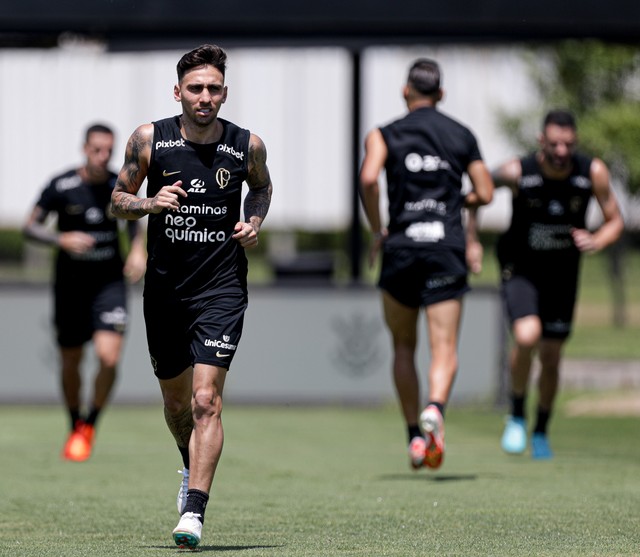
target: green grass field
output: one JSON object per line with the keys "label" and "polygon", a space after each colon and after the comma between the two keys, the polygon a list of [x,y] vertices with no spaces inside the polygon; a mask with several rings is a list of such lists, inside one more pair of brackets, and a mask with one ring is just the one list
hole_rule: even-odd
{"label": "green grass field", "polygon": [[[560,408],[551,430],[556,459],[537,463],[528,456],[510,457],[499,452],[498,443],[503,416],[492,409],[450,408],[447,420],[447,457],[440,471],[410,471],[405,454],[404,432],[395,404],[384,408],[321,408],[229,406],[225,410],[225,448],[208,508],[201,552],[229,557],[316,556],[536,556],[640,556],[640,442],[637,418],[567,417]],[[61,461],[59,454],[64,438],[65,418],[60,407],[0,407],[0,449],[3,455],[0,482],[0,555],[34,557],[151,557],[187,553],[174,547],[170,532],[177,522],[178,454],[164,425],[161,407],[112,407],[103,417],[93,458],[84,464]]]}

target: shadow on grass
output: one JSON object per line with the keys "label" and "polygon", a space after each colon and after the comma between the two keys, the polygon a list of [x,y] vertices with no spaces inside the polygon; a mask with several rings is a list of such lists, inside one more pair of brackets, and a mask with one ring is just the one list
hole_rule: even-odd
{"label": "shadow on grass", "polygon": [[379,476],[379,479],[383,481],[395,481],[402,480],[419,481],[442,482],[469,481],[474,481],[478,479],[478,475],[474,474],[462,474],[440,475],[428,475],[417,473],[410,474],[390,474]]}
{"label": "shadow on grass", "polygon": [[282,545],[202,545],[194,549],[178,548],[174,545],[168,545],[164,546],[146,546],[145,549],[161,549],[170,550],[179,554],[190,554],[213,551],[217,552],[250,550],[261,549],[272,549],[285,547]]}

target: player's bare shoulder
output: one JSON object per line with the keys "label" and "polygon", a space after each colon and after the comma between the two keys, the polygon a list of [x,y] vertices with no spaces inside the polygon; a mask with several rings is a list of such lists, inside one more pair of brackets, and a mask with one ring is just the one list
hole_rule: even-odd
{"label": "player's bare shoulder", "polygon": [[139,125],[130,137],[127,146],[127,150],[126,157],[133,159],[140,160],[141,157],[149,159],[150,157],[154,134],[154,126],[150,123]]}

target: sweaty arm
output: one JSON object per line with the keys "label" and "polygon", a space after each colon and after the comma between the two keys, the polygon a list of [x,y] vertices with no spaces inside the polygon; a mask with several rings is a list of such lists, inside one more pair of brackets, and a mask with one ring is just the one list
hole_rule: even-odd
{"label": "sweaty arm", "polygon": [[127,231],[130,241],[130,248],[126,258],[123,271],[126,278],[132,283],[138,282],[145,274],[147,256],[144,238],[145,234],[143,228],[138,221],[126,220]]}
{"label": "sweaty arm", "polygon": [[23,232],[26,237],[37,242],[50,245],[58,245],[59,239],[59,234],[49,229],[45,224],[48,214],[40,205],[36,205],[33,209],[23,228]]}
{"label": "sweaty arm", "polygon": [[482,271],[483,248],[478,238],[478,222],[477,211],[480,206],[490,203],[493,197],[494,185],[492,178],[485,164],[482,160],[476,160],[471,163],[467,169],[467,173],[472,184],[472,189],[465,197],[465,207],[468,209],[465,229],[466,243],[466,258],[468,267],[472,273],[477,274]]}
{"label": "sweaty arm", "polygon": [[112,211],[116,217],[131,220],[135,220],[152,213],[158,214],[164,209],[178,209],[180,205],[178,200],[179,196],[188,196],[181,187],[182,182],[178,181],[171,185],[163,187],[154,198],[139,198],[137,194],[147,175],[150,162],[153,137],[153,124],[145,124],[138,127],[128,140],[123,167],[120,171],[112,196]]}
{"label": "sweaty arm", "polygon": [[90,234],[80,231],[57,232],[49,229],[45,224],[49,212],[39,205],[36,205],[23,228],[23,232],[26,237],[37,242],[48,245],[56,246],[65,251],[72,254],[81,255],[87,252],[93,248],[96,241]]}
{"label": "sweaty arm", "polygon": [[616,198],[610,186],[609,172],[606,165],[600,159],[594,158],[591,164],[590,172],[594,196],[602,212],[604,221],[601,227],[593,233],[583,229],[574,229],[572,233],[574,242],[580,251],[587,252],[593,252],[601,250],[618,240],[624,228],[624,224]]}
{"label": "sweaty arm", "polygon": [[246,180],[249,189],[244,201],[244,208],[245,222],[239,222],[235,225],[233,238],[244,248],[250,248],[256,246],[258,242],[258,235],[262,224],[269,210],[272,194],[272,184],[268,167],[266,163],[267,157],[266,147],[261,139],[256,134],[251,134],[249,141],[248,172]]}
{"label": "sweaty arm", "polygon": [[503,187],[505,186],[510,188],[513,194],[517,193],[518,183],[522,175],[522,167],[519,159],[513,159],[503,164],[496,169],[491,174],[495,187]]}
{"label": "sweaty arm", "polygon": [[365,153],[359,176],[360,195],[366,216],[368,220],[371,230],[374,235],[374,240],[369,253],[369,264],[372,266],[387,235],[387,230],[382,224],[379,205],[380,201],[379,176],[385,165],[388,154],[388,148],[379,129],[375,129],[369,132],[365,140]]}
{"label": "sweaty arm", "polygon": [[468,208],[473,207],[477,207],[488,204],[492,201],[494,188],[494,184],[491,176],[485,164],[482,160],[475,160],[468,165],[467,172],[472,184],[472,189],[465,197],[465,206]]}
{"label": "sweaty arm", "polygon": [[388,154],[388,150],[382,134],[378,128],[370,131],[365,140],[365,154],[359,175],[360,187],[360,193],[364,209],[372,231],[374,235],[378,236],[384,233],[381,222],[379,206],[379,176],[385,164]]}

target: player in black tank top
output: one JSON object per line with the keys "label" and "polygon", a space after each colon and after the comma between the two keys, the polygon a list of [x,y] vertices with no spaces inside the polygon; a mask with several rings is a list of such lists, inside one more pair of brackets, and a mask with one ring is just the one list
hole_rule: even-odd
{"label": "player in black tank top", "polygon": [[[174,89],[174,97],[182,106],[182,115],[139,126],[129,140],[125,160],[112,198],[116,216],[133,220],[149,214],[148,241],[149,262],[146,277],[144,307],[150,357],[163,394],[167,424],[175,439],[184,464],[182,481],[177,502],[181,518],[173,533],[175,544],[193,549],[200,543],[205,510],[217,464],[221,454],[223,434],[221,418],[223,388],[226,376],[240,339],[247,300],[246,279],[247,265],[244,250],[256,246],[260,228],[269,208],[272,188],[264,145],[259,137],[217,116],[227,94],[225,83],[226,53],[217,46],[203,45],[184,55],[178,63],[178,83]],[[250,187],[244,201],[244,220],[240,217],[243,181]],[[146,177],[148,181],[147,198],[141,198],[136,195]]]}
{"label": "player in black tank top", "polygon": [[[466,127],[435,109],[442,96],[438,64],[430,60],[417,60],[410,69],[404,95],[409,111],[404,117],[369,133],[365,145],[366,152],[360,175],[362,201],[374,236],[370,262],[376,259],[379,249],[384,251],[379,285],[382,290],[385,319],[393,340],[394,357],[393,368],[394,380],[407,429],[410,461],[414,470],[423,466],[439,468],[444,452],[444,412],[457,370],[457,340],[463,296],[468,289],[465,232],[462,222],[462,207],[484,205],[492,199],[493,185],[473,135]],[[422,414],[419,382],[414,362],[417,322],[421,307],[425,307],[432,356],[429,374],[429,401]],[[388,225],[384,225],[380,216],[378,178],[384,169],[386,173],[389,207]],[[465,196],[462,192],[462,177],[466,172],[472,181],[472,191]]]}
{"label": "player in black tank top", "polygon": [[[544,121],[539,150],[532,155],[504,163],[493,174],[496,186],[510,186],[513,196],[513,213],[510,227],[498,242],[498,256],[503,271],[502,294],[511,323],[514,345],[511,357],[511,413],[502,436],[501,446],[508,453],[524,453],[529,442],[525,412],[531,363],[537,351],[540,357],[541,371],[538,385],[539,395],[537,416],[530,441],[532,457],[544,459],[553,457],[547,435],[547,427],[556,395],[562,349],[571,331],[581,253],[598,251],[616,241],[622,232],[623,224],[618,205],[610,188],[608,168],[601,160],[588,158],[575,152],[577,137],[575,121],[571,113],[558,110],[549,112]],[[593,233],[586,229],[585,216],[590,198],[595,198],[602,211],[605,223]]]}
{"label": "player in black tank top", "polygon": [[[153,197],[169,182],[180,179],[188,195],[180,205],[180,209],[175,213],[150,214],[148,232],[150,251],[145,285],[148,292],[171,289],[180,297],[194,297],[230,281],[239,280],[246,283],[246,256],[240,244],[232,238],[234,227],[240,217],[242,184],[246,181],[250,132],[220,118],[218,120],[222,126],[222,135],[217,142],[203,145],[186,140],[181,136],[179,116],[154,122],[154,138],[148,175],[147,195]],[[179,267],[172,265],[177,256],[182,262]]]}
{"label": "player in black tank top", "polygon": [[[102,123],[87,128],[84,149],[86,160],[83,167],[70,170],[53,178],[41,194],[24,228],[27,238],[57,247],[54,277],[54,319],[61,363],[61,372],[64,398],[70,418],[71,430],[61,455],[67,460],[84,461],[91,456],[97,418],[108,402],[114,385],[123,344],[123,336],[127,323],[126,289],[123,274],[123,265],[128,277],[134,282],[140,279],[144,271],[144,245],[136,223],[130,223],[128,230],[131,243],[131,249],[125,264],[121,255],[118,223],[108,210],[117,175],[108,170],[114,140],[113,131]],[[93,340],[98,362],[92,397],[85,410],[81,405],[81,365],[84,343]],[[53,212],[57,218],[57,231],[52,233],[45,223]]]}

